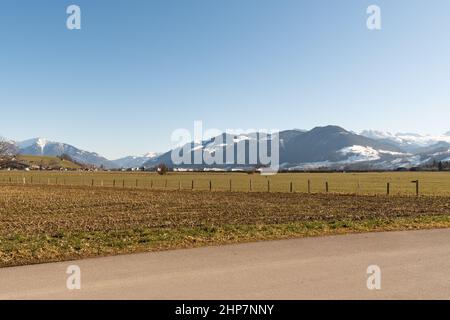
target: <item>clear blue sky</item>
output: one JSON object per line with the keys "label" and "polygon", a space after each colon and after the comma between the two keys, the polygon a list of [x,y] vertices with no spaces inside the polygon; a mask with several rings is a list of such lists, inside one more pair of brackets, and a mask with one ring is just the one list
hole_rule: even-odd
{"label": "clear blue sky", "polygon": [[[177,128],[193,129],[194,120],[202,120],[206,128],[246,128],[309,129],[317,125],[336,124],[355,131],[366,129],[437,134],[450,131],[450,0],[398,0],[327,0],[126,0],[117,1],[95,0],[52,1],[2,0],[0,6],[0,96],[1,120],[0,135],[19,140],[40,136],[63,142],[113,158],[150,151],[166,151],[170,146],[170,135]],[[82,12],[82,30],[72,31],[66,29],[66,7],[71,4],[80,5]],[[372,3],[382,8],[382,31],[369,31],[366,27],[366,9]]]}

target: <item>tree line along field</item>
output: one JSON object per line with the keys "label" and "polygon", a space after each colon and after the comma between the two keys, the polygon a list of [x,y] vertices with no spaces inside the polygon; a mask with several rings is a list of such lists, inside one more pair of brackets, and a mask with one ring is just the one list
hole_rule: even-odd
{"label": "tree line along field", "polygon": [[373,173],[282,173],[271,176],[262,176],[258,174],[234,173],[169,173],[165,175],[143,172],[132,173],[128,172],[82,172],[32,171],[28,172],[20,171],[0,171],[0,184],[63,185],[81,186],[92,187],[139,188],[145,189],[166,190],[221,191],[246,192],[272,192],[325,193],[328,189],[328,193],[371,195],[382,195],[387,193],[387,184],[390,184],[389,189],[391,195],[416,195],[416,186],[411,181],[419,180],[419,190],[421,195],[431,195],[450,196],[450,172],[395,172]]}

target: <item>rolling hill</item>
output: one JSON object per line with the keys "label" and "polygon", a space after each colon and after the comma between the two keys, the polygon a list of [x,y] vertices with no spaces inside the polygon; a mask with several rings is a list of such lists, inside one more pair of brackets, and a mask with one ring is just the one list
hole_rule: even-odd
{"label": "rolling hill", "polygon": [[52,168],[56,169],[58,168],[62,168],[70,170],[75,170],[83,168],[78,164],[71,161],[61,159],[57,157],[45,156],[20,155],[19,155],[17,158],[17,160],[30,166],[36,166],[48,168]]}

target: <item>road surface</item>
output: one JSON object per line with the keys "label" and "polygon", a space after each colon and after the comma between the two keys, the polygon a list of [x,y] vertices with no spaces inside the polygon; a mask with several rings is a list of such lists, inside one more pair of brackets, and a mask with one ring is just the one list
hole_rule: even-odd
{"label": "road surface", "polygon": [[[0,299],[383,299],[450,299],[450,230],[429,230],[401,232],[361,234],[264,242],[204,248],[118,256],[77,261],[0,269]],[[67,277],[66,270],[69,265],[79,265],[81,272],[81,290],[68,290],[66,284]],[[371,264],[381,268],[381,290],[371,290],[367,289],[367,268]]]}

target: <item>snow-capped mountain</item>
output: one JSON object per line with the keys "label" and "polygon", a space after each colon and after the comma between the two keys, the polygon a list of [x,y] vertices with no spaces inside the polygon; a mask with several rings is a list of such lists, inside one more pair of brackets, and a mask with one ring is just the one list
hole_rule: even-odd
{"label": "snow-capped mountain", "polygon": [[392,133],[373,130],[364,130],[360,134],[369,138],[381,141],[391,142],[407,151],[416,152],[419,148],[431,146],[440,142],[445,142],[450,143],[450,131],[442,135],[432,136],[434,135],[425,135],[413,133],[400,133],[392,134]]}
{"label": "snow-capped mountain", "polygon": [[75,161],[82,164],[92,165],[109,169],[140,167],[146,162],[153,158],[158,156],[160,154],[153,152],[149,152],[142,156],[130,156],[115,160],[110,160],[98,154],[99,153],[85,151],[65,143],[51,141],[45,138],[40,137],[17,142],[14,142],[19,154],[45,156],[60,156],[64,154],[68,155]]}
{"label": "snow-capped mountain", "polygon": [[[394,143],[380,139],[374,139],[353,133],[337,126],[327,126],[323,127],[317,127],[309,131],[291,130],[279,132],[280,150],[280,165],[282,169],[291,170],[336,169],[356,169],[360,168],[391,169],[403,166],[408,167],[415,166],[421,163],[423,157],[409,153]],[[151,167],[163,162],[170,167],[202,169],[214,167],[218,169],[231,170],[241,167],[248,167],[255,165],[248,161],[249,157],[247,145],[257,137],[257,133],[231,136],[226,134],[198,144],[192,143],[184,146],[183,150],[190,150],[187,159],[194,159],[194,153],[200,151],[207,155],[213,154],[221,148],[224,156],[232,150],[235,158],[234,164],[212,165],[205,163],[193,165],[188,164],[174,165],[171,159],[172,150],[145,163],[145,167]],[[245,153],[242,157],[246,162],[237,164],[237,151],[241,148]]]}
{"label": "snow-capped mountain", "polygon": [[150,152],[142,156],[130,156],[114,160],[113,161],[116,167],[121,168],[137,168],[142,167],[144,163],[145,163],[151,159],[156,157],[160,154],[158,153],[154,152]]}
{"label": "snow-capped mountain", "polygon": [[[450,162],[450,132],[437,136],[424,135],[409,133],[399,133],[395,134],[371,130],[362,131],[360,135],[337,126],[315,127],[311,130],[288,130],[277,133],[280,142],[279,157],[280,168],[286,170],[308,170],[327,169],[350,170],[389,170],[421,166],[440,161]],[[256,163],[250,162],[249,145],[258,139],[258,133],[240,134],[234,135],[225,133],[220,136],[198,143],[192,142],[177,150],[184,150],[189,153],[185,157],[190,158],[192,163],[196,154],[201,153],[204,161],[199,164],[183,164],[177,165],[172,162],[172,150],[161,154],[151,152],[142,156],[130,156],[115,160],[109,160],[96,153],[82,150],[68,144],[50,141],[44,138],[36,138],[14,143],[21,154],[55,156],[66,154],[79,163],[101,166],[108,169],[142,167],[151,168],[163,163],[172,168],[206,170],[234,170],[246,168],[253,168],[261,164],[260,159]],[[204,157],[213,156],[220,151],[224,152],[224,164],[208,164]],[[225,160],[230,153],[235,157],[228,164]],[[271,138],[266,138],[269,146],[272,142]]]}
{"label": "snow-capped mountain", "polygon": [[64,154],[68,155],[75,161],[79,163],[94,165],[98,167],[102,166],[106,168],[115,168],[115,164],[111,161],[94,152],[90,152],[79,149],[71,145],[63,143],[50,141],[44,138],[35,138],[15,143],[20,154],[44,156],[60,156]]}

